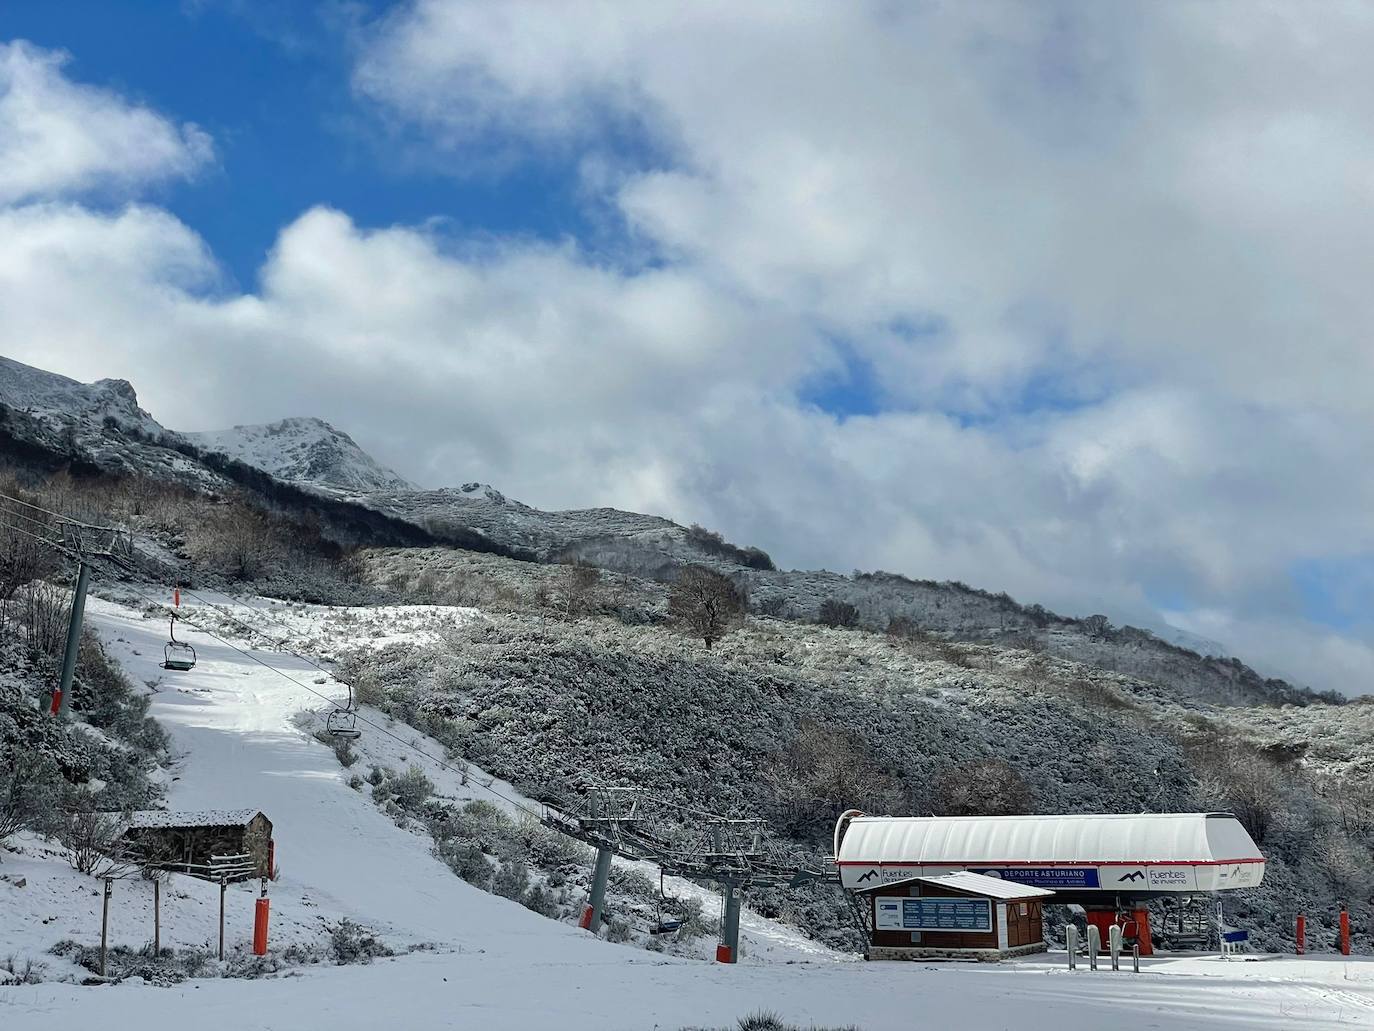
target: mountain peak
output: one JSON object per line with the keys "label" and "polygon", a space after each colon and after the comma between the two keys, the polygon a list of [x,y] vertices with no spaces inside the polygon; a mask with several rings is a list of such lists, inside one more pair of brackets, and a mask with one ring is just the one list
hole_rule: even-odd
{"label": "mountain peak", "polygon": [[86,431],[97,431],[110,418],[123,429],[135,429],[152,436],[162,433],[163,429],[139,404],[135,389],[129,381],[122,379],[104,379],[88,384],[0,356],[0,402],[31,415],[47,426],[54,428],[70,427]]}
{"label": "mountain peak", "polygon": [[316,486],[352,490],[391,490],[412,488],[412,484],[379,463],[359,447],[349,435],[317,417],[290,417],[270,423],[257,425],[238,425],[226,430],[183,434],[187,439],[208,450],[219,452],[269,473],[279,479]]}

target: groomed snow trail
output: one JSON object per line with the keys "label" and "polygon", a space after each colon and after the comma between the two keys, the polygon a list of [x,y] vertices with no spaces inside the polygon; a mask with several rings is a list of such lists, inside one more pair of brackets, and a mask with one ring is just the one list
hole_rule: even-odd
{"label": "groomed snow trail", "polygon": [[[278,926],[298,931],[344,915],[385,932],[394,943],[433,941],[441,949],[349,968],[302,968],[300,975],[259,980],[199,980],[164,989],[135,984],[87,988],[58,983],[0,989],[0,1028],[51,1031],[100,1026],[117,1031],[184,1031],[188,1027],[279,1031],[463,1028],[517,1031],[554,1026],[571,1031],[731,1026],[743,1014],[766,1008],[800,1024],[855,1025],[873,1031],[913,1027],[1050,1031],[1103,1028],[1224,1029],[1368,1028],[1374,996],[1374,964],[1316,960],[1224,965],[1214,960],[1165,960],[1148,964],[1144,974],[1066,973],[1055,958],[992,967],[906,963],[762,962],[729,967],[664,957],[599,941],[465,884],[429,855],[427,840],[398,828],[363,795],[347,788],[334,755],[296,727],[297,713],[322,705],[318,697],[203,635],[190,635],[201,657],[192,674],[169,674],[158,668],[165,625],[126,607],[92,598],[89,615],[111,653],[135,679],[160,685],[153,708],[185,756],[168,791],[172,809],[262,808],[274,822],[283,875],[273,887],[274,947]],[[308,665],[276,652],[261,655],[313,689],[330,693],[339,687]],[[419,734],[397,723],[394,729],[406,741]]]}

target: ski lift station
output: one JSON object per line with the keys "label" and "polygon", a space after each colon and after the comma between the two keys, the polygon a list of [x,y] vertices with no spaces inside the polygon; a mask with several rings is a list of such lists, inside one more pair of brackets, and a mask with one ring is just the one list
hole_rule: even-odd
{"label": "ski lift station", "polygon": [[[1168,814],[905,818],[868,816],[851,809],[836,822],[834,846],[841,883],[868,907],[873,958],[917,958],[966,950],[1010,955],[1045,947],[1001,925],[1008,905],[1038,908],[1042,901],[1080,905],[1105,942],[1113,924],[1146,956],[1154,952],[1147,902],[1157,898],[1173,904],[1174,914],[1205,913],[1208,907],[1193,904],[1218,892],[1258,886],[1264,877],[1265,859],[1238,820],[1230,814]],[[1039,889],[1041,894],[1023,897],[1004,894],[1010,885]],[[946,874],[978,874],[978,880],[948,881]],[[952,905],[981,898],[987,905]],[[947,894],[943,925],[938,911]],[[1184,938],[1197,928],[1179,926]],[[969,935],[955,941],[952,931]]]}

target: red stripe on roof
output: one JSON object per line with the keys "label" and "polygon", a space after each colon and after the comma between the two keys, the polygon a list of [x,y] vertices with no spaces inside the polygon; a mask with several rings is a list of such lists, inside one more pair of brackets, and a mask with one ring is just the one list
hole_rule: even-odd
{"label": "red stripe on roof", "polygon": [[1137,861],[1115,860],[1089,861],[1019,861],[994,860],[866,861],[859,860],[837,861],[836,866],[924,866],[941,867],[945,866],[1008,867],[1086,867],[1119,866],[1220,866],[1267,862],[1263,857],[1255,858],[1201,861],[1187,861],[1181,860],[1169,861],[1151,860]]}

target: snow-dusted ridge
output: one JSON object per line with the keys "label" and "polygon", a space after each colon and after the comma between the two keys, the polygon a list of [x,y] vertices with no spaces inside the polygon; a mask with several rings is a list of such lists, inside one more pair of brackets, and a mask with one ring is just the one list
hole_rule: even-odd
{"label": "snow-dusted ridge", "polygon": [[207,450],[221,453],[262,470],[282,480],[313,486],[351,490],[413,490],[413,485],[394,472],[384,467],[359,447],[348,434],[317,418],[288,418],[276,422],[260,425],[238,425],[226,430],[184,433],[186,439]]}

